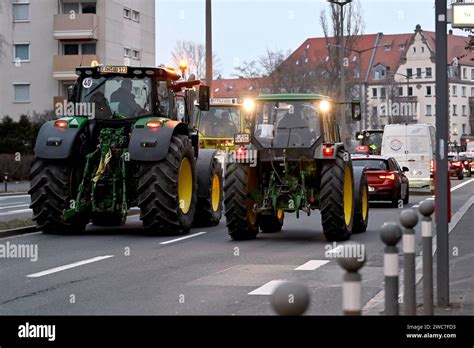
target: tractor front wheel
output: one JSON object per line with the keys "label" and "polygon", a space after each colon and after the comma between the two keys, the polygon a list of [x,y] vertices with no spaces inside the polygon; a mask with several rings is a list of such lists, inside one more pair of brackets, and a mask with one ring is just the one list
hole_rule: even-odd
{"label": "tractor front wheel", "polygon": [[199,179],[202,181],[206,188],[206,194],[201,197],[198,196],[195,215],[193,223],[194,226],[205,227],[218,225],[222,215],[222,168],[217,159],[213,159],[210,170],[206,169],[204,172],[198,172]]}
{"label": "tractor front wheel", "polygon": [[195,170],[195,161],[193,148],[188,136],[178,134],[173,136],[167,154],[163,160],[156,162],[144,162],[140,164],[138,188],[138,205],[141,211],[140,218],[143,222],[144,230],[154,233],[175,234],[185,234],[189,232],[193,219],[196,201],[196,192],[197,184]]}

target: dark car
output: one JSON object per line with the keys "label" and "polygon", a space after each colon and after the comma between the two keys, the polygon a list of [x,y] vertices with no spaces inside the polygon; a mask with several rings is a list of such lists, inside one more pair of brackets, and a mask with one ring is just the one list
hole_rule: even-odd
{"label": "dark car", "polygon": [[464,167],[463,163],[457,155],[448,155],[448,159],[450,176],[452,177],[456,177],[460,180],[464,179]]}
{"label": "dark car", "polygon": [[394,207],[397,207],[400,199],[402,199],[404,204],[409,204],[409,180],[404,173],[410,170],[406,167],[400,168],[398,162],[392,157],[371,155],[365,156],[358,156],[356,155],[352,157],[352,162],[354,167],[365,167],[367,175],[369,188],[369,201],[390,201]]}
{"label": "dark car", "polygon": [[471,177],[472,175],[472,157],[469,157],[465,155],[461,155],[460,159],[463,165],[463,170],[467,177]]}

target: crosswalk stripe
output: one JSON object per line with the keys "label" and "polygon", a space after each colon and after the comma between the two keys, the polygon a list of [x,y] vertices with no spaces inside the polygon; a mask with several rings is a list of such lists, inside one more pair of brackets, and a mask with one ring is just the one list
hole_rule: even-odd
{"label": "crosswalk stripe", "polygon": [[311,271],[315,270],[320,267],[330,262],[327,260],[311,260],[295,268],[295,270],[307,270]]}

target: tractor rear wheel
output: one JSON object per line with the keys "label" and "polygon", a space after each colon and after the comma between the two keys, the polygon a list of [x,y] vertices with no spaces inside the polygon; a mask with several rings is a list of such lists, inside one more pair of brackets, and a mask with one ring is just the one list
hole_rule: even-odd
{"label": "tractor rear wheel", "polygon": [[51,161],[35,158],[30,171],[30,188],[29,193],[31,197],[31,204],[30,206],[33,211],[33,219],[41,230],[47,234],[75,234],[83,232],[89,220],[85,215],[77,215],[65,223],[63,216],[64,210],[70,208],[73,201],[76,198],[77,190],[82,172],[80,166],[74,165],[65,161]]}
{"label": "tractor rear wheel", "polygon": [[210,170],[203,173],[198,173],[199,177],[203,176],[203,178],[207,187],[206,196],[200,197],[197,198],[197,202],[195,215],[193,225],[203,227],[214,226],[218,225],[222,215],[222,168],[217,159],[214,159]]}
{"label": "tractor rear wheel", "polygon": [[363,168],[355,167],[354,170],[354,219],[352,233],[361,233],[366,231],[368,225],[369,211],[369,198],[367,178]]}
{"label": "tractor rear wheel", "polygon": [[352,230],[354,213],[353,184],[353,173],[352,166],[350,161],[344,161],[344,151],[338,151],[335,160],[324,162],[321,175],[320,198],[320,205],[323,229],[324,234],[328,241],[342,241],[350,238]]}
{"label": "tractor rear wheel", "polygon": [[248,193],[255,189],[256,185],[255,177],[252,176],[250,165],[235,163],[229,163],[226,168],[224,192],[225,198],[224,202],[225,208],[226,223],[230,237],[234,240],[243,240],[254,239],[258,233],[257,215],[253,210],[253,206],[254,202],[248,197]]}
{"label": "tractor rear wheel", "polygon": [[140,162],[138,186],[138,205],[141,211],[140,218],[143,222],[144,230],[154,233],[177,234],[186,234],[190,230],[195,210],[197,181],[196,182],[194,151],[189,138],[184,135],[178,134],[173,136],[167,154],[163,160],[156,162]]}
{"label": "tractor rear wheel", "polygon": [[281,232],[284,221],[284,212],[280,209],[276,214],[272,214],[262,215],[259,216],[259,226],[263,234],[264,233],[272,233]]}

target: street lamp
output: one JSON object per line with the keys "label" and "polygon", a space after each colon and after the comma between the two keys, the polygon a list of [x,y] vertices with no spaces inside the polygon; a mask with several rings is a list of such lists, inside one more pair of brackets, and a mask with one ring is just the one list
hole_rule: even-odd
{"label": "street lamp", "polygon": [[[345,101],[345,90],[344,67],[344,55],[343,51],[344,41],[344,16],[343,7],[348,4],[352,2],[352,0],[326,0],[331,4],[339,6],[340,10],[339,9],[340,19],[340,37],[338,37],[338,43],[340,46],[339,52],[340,70],[340,101],[343,102]],[[348,136],[347,135],[346,125],[345,108],[345,104],[342,104],[341,113],[341,131],[344,137]],[[343,141],[345,143],[344,138]]]}
{"label": "street lamp", "polygon": [[[342,47],[343,49],[351,51],[357,53],[358,57],[359,80],[359,97],[361,105],[362,114],[363,114],[360,125],[360,129],[358,130],[362,131],[365,127],[365,116],[363,111],[365,110],[363,106],[362,89],[362,54],[377,48],[385,46],[386,45],[377,45],[372,47],[361,50],[358,50],[346,47]],[[336,45],[328,44],[327,47],[337,47],[341,48],[341,45]]]}
{"label": "street lamp", "polygon": [[185,80],[186,78],[185,73],[187,69],[187,64],[185,60],[183,59],[180,61],[179,68],[180,69],[182,74],[182,78]]}

